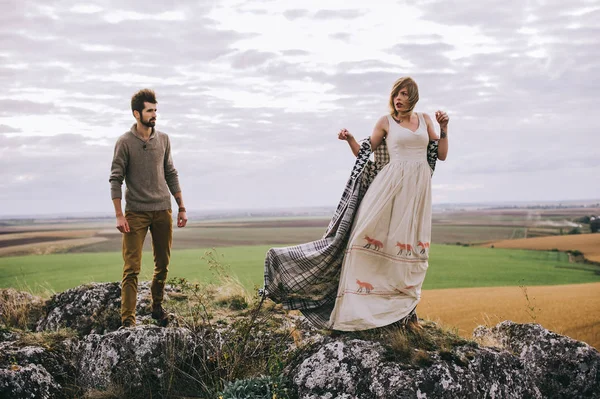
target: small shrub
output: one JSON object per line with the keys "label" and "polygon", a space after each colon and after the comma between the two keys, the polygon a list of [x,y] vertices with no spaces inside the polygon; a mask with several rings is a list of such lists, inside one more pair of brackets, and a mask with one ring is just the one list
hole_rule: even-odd
{"label": "small shrub", "polygon": [[127,396],[126,395],[125,390],[121,387],[113,386],[104,391],[96,390],[90,390],[85,393],[84,399],[121,399]]}
{"label": "small shrub", "polygon": [[406,332],[401,329],[397,329],[399,330],[394,331],[389,334],[389,340],[387,343],[388,349],[389,347],[388,357],[397,361],[405,361],[409,362],[412,358],[413,347],[408,337]]}
{"label": "small shrub", "polygon": [[261,376],[253,378],[238,380],[227,384],[224,389],[219,395],[219,399],[271,399],[275,398],[280,399],[290,399],[295,398],[294,391],[289,385],[286,379],[280,376],[278,377]]}
{"label": "small shrub", "polygon": [[537,316],[537,312],[541,310],[541,309],[536,307],[535,297],[530,298],[530,297],[527,291],[527,287],[523,285],[518,286],[520,287],[522,291],[526,301],[526,312],[530,317],[533,323],[537,322],[536,321]]}
{"label": "small shrub", "polygon": [[433,364],[433,361],[430,356],[428,352],[423,350],[416,350],[413,356],[413,362],[417,365],[423,367],[427,367]]}
{"label": "small shrub", "polygon": [[263,302],[254,294],[249,293],[236,276],[230,276],[229,266],[223,263],[223,257],[214,250],[206,252],[202,259],[208,263],[211,270],[214,274],[213,283],[195,283],[182,278],[172,278],[169,282],[179,294],[177,299],[169,304],[180,326],[186,327],[201,338],[201,351],[194,360],[191,370],[185,371],[195,380],[201,382],[203,397],[216,398],[221,391],[223,397],[261,398],[270,393],[269,399],[275,397],[284,399],[293,397],[281,389],[286,388],[281,376],[283,369],[298,350],[290,349],[294,342],[289,328],[285,322],[285,312],[280,306],[276,306],[270,301]]}
{"label": "small shrub", "polygon": [[231,310],[242,310],[248,308],[248,304],[246,300],[243,296],[239,295],[235,295],[230,297],[222,299],[216,302],[216,305],[219,306],[226,307]]}
{"label": "small shrub", "polygon": [[416,328],[396,327],[388,327],[383,329],[383,332],[379,337],[372,333],[370,337],[363,337],[372,340],[379,340],[387,348],[386,355],[386,359],[392,361],[404,362],[406,364],[423,367],[431,365],[434,361],[430,358],[429,351],[444,351],[451,352],[455,346],[467,344],[469,342],[462,338],[454,331],[448,331],[431,323],[425,323]]}

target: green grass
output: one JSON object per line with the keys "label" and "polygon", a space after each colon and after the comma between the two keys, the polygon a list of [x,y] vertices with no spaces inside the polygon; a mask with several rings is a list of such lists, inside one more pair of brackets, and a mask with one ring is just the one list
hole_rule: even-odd
{"label": "green grass", "polygon": [[478,243],[501,240],[507,239],[522,238],[524,237],[525,228],[520,226],[495,226],[473,225],[463,225],[439,224],[432,227],[432,237],[431,241],[442,244],[453,244],[458,242],[463,243]]}
{"label": "green grass", "polygon": [[[600,278],[595,269],[583,268],[576,264],[569,264],[566,254],[555,252],[515,250],[445,245],[433,245],[424,289],[472,287],[531,285],[549,285],[600,282]],[[120,252],[102,253],[62,254],[0,258],[0,288],[11,287],[36,293],[51,291],[57,292],[89,282],[119,281],[122,273],[122,261]],[[269,246],[222,247],[217,250],[223,260],[248,288],[262,285],[264,257]],[[202,259],[206,249],[189,249],[173,251],[169,277],[184,277],[193,281],[208,281],[214,278],[206,261]],[[144,252],[141,280],[150,279],[152,274],[152,254]]]}
{"label": "green grass", "polygon": [[600,269],[583,268],[582,265],[569,263],[567,254],[559,252],[472,247],[466,247],[447,245],[433,245],[429,264],[429,268],[423,289],[460,288],[472,287],[553,285],[600,282]]}

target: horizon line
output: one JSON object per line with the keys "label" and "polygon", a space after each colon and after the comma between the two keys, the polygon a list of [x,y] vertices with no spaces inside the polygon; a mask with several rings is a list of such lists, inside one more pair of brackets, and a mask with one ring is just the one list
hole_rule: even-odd
{"label": "horizon line", "polygon": [[[527,205],[531,206],[540,205],[566,205],[571,204],[586,207],[586,205],[596,205],[600,207],[600,199],[578,199],[576,200],[536,200],[528,201],[524,200],[514,201],[487,201],[465,202],[457,202],[433,204],[433,208],[467,206],[482,206],[487,207]],[[260,208],[216,208],[194,209],[188,210],[187,214],[199,214],[203,213],[208,214],[235,213],[271,213],[292,212],[305,213],[310,210],[314,211],[328,209],[335,210],[336,205],[315,205],[313,206],[296,206]],[[102,218],[115,217],[111,212],[79,211],[75,212],[54,212],[23,214],[16,213],[0,215],[0,220],[39,218]]]}

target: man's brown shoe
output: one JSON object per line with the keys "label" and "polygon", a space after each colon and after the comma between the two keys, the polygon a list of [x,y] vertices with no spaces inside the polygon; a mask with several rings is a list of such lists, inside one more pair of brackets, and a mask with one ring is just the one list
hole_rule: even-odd
{"label": "man's brown shoe", "polygon": [[131,328],[136,326],[134,325],[136,325],[134,321],[128,319],[123,321],[122,320],[122,324],[120,328],[118,329]]}
{"label": "man's brown shoe", "polygon": [[153,306],[152,308],[151,317],[156,320],[157,320],[158,324],[163,327],[166,327],[169,321],[168,316],[168,315],[164,310],[161,305],[157,305],[159,306]]}

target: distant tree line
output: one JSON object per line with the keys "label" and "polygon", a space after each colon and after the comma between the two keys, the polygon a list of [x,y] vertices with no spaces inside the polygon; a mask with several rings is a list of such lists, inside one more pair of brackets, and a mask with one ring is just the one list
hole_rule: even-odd
{"label": "distant tree line", "polygon": [[595,216],[591,215],[593,216],[584,216],[577,219],[574,221],[590,225],[590,230],[593,234],[600,231],[600,216]]}
{"label": "distant tree line", "polygon": [[594,216],[590,218],[590,229],[592,233],[596,233],[596,232],[600,231],[600,217],[596,216],[594,218]]}

